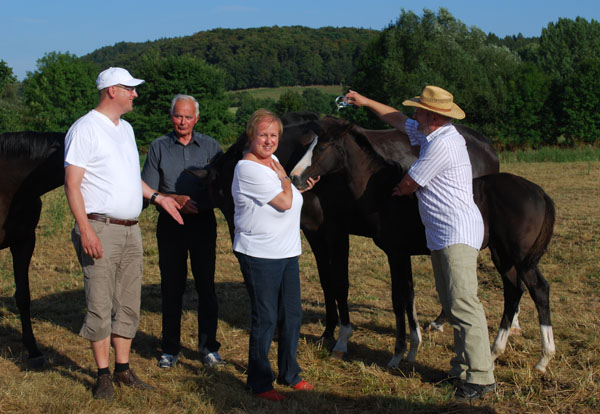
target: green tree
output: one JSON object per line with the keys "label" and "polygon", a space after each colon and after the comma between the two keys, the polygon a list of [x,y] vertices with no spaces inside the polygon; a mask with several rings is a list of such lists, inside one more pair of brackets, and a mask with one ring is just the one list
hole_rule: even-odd
{"label": "green tree", "polygon": [[23,129],[24,119],[24,108],[18,92],[19,85],[16,78],[13,73],[12,68],[9,67],[4,60],[0,60],[0,133],[10,131],[14,131]]}
{"label": "green tree", "polygon": [[4,60],[0,59],[0,93],[4,90],[4,86],[11,83],[15,83],[17,80],[13,73],[12,67],[11,69]]}
{"label": "green tree", "polygon": [[600,22],[593,20],[589,21],[578,16],[575,20],[567,19],[560,19],[555,23],[550,23],[542,32],[537,58],[539,66],[552,80],[551,91],[553,98],[548,103],[547,109],[548,115],[547,120],[552,126],[553,132],[549,138],[550,143],[561,143],[572,144],[578,141],[593,142],[598,138],[598,109],[600,105],[600,91],[598,87],[598,75],[600,71]]}
{"label": "green tree", "polygon": [[251,94],[247,92],[239,93],[239,104],[236,113],[235,123],[238,131],[238,135],[245,131],[246,124],[251,115],[259,108],[264,108],[273,112],[277,112],[276,103],[272,98],[258,99],[254,98]]}
{"label": "green tree", "polygon": [[316,88],[312,88],[306,89],[302,92],[302,97],[305,103],[305,109],[322,115],[329,115],[334,113],[336,109],[335,103],[336,95],[328,94],[324,93],[320,90]]}
{"label": "green tree", "polygon": [[[357,69],[350,83],[352,88],[373,98],[403,110],[402,101],[418,94],[426,84],[438,85],[452,92],[456,101],[465,111],[467,115],[465,122],[489,136],[496,136],[503,125],[505,105],[509,97],[507,93],[507,82],[520,65],[520,60],[517,54],[504,47],[488,43],[486,35],[476,27],[468,28],[460,21],[456,19],[444,8],[440,8],[438,14],[425,9],[422,18],[411,12],[403,11],[397,21],[384,30],[376,41],[372,42],[357,63]],[[365,111],[344,111],[344,115],[356,122],[364,120]],[[369,127],[383,127],[372,116]]]}
{"label": "green tree", "polygon": [[97,91],[95,87],[95,82],[98,72],[95,66],[90,62],[81,60],[74,55],[68,53],[50,52],[37,61],[37,71],[28,73],[23,83],[23,90],[24,98],[30,117],[31,128],[41,131],[66,131],[72,123],[91,109],[97,104]]}
{"label": "green tree", "polygon": [[221,143],[231,141],[236,132],[233,126],[233,115],[228,111],[229,105],[229,100],[225,94],[224,82],[225,76],[224,72],[200,59],[191,55],[162,57],[156,52],[144,54],[139,66],[139,72],[133,75],[147,81],[138,88],[139,96],[134,103],[134,111],[126,116],[131,121],[139,144],[145,146],[158,137],[171,130],[172,126],[169,116],[170,104],[175,94],[187,94],[195,97],[199,104],[199,119],[196,129],[200,132],[210,135]]}
{"label": "green tree", "polygon": [[560,105],[563,122],[559,130],[560,136],[565,138],[565,143],[570,145],[580,142],[591,143],[598,142],[600,134],[600,58],[597,54],[584,58],[574,68],[575,75],[566,79],[561,99]]}
{"label": "green tree", "polygon": [[304,100],[301,95],[294,91],[290,90],[287,90],[281,94],[278,102],[276,106],[276,111],[280,116],[288,112],[298,111],[302,110],[306,108],[306,104]]}
{"label": "green tree", "polygon": [[503,129],[499,132],[498,143],[503,149],[513,149],[529,147],[538,147],[548,142],[548,137],[552,135],[549,127],[547,109],[550,96],[551,79],[535,64],[528,62],[523,64],[508,83],[508,95],[512,98],[507,101],[506,113],[510,122],[506,123]]}

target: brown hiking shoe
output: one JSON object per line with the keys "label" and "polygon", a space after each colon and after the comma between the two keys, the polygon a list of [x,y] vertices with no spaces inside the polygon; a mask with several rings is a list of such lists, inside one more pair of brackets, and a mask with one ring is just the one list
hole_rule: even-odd
{"label": "brown hiking shoe", "polygon": [[98,376],[97,381],[93,393],[94,398],[99,399],[110,401],[114,400],[114,393],[113,384],[111,378],[109,374],[105,374]]}
{"label": "brown hiking shoe", "polygon": [[140,380],[131,369],[127,369],[126,371],[118,373],[115,372],[113,376],[116,384],[120,386],[123,385],[143,390],[147,390],[154,389],[155,387]]}

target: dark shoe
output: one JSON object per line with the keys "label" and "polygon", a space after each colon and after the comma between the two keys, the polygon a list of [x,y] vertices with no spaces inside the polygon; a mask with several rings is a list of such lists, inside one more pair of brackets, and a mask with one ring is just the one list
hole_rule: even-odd
{"label": "dark shoe", "polygon": [[285,397],[274,389],[261,393],[255,394],[257,397],[271,401],[276,401],[274,402],[282,401],[286,398]]}
{"label": "dark shoe", "polygon": [[98,377],[96,385],[93,391],[94,398],[99,399],[110,401],[114,400],[114,390],[112,381],[109,374],[103,374]]}
{"label": "dark shoe", "polygon": [[148,390],[156,388],[140,380],[131,369],[127,369],[126,371],[117,373],[115,372],[113,376],[116,384],[120,386],[123,385],[142,390]]}
{"label": "dark shoe", "polygon": [[483,385],[470,383],[464,383],[457,387],[455,394],[455,398],[458,400],[470,401],[477,400],[481,398],[486,394],[490,392],[495,390],[495,383],[487,385]]}

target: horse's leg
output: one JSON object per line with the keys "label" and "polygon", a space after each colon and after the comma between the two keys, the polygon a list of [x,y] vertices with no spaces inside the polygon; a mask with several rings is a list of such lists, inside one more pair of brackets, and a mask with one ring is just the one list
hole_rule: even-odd
{"label": "horse's leg", "polygon": [[502,253],[498,246],[491,244],[489,245],[492,260],[496,268],[502,277],[504,296],[504,308],[497,336],[492,346],[491,354],[494,361],[505,351],[507,342],[511,332],[511,328],[518,314],[520,300],[524,291],[524,288],[518,277],[517,270],[513,264],[508,258],[507,255]]}
{"label": "horse's leg", "polygon": [[16,287],[15,294],[16,303],[19,310],[22,328],[22,340],[29,353],[28,365],[32,368],[39,368],[45,365],[47,361],[43,354],[38,349],[32,328],[30,309],[30,300],[29,277],[28,272],[35,245],[35,234],[32,230],[29,237],[15,242],[11,244],[10,249],[13,259],[13,267],[15,283]]}
{"label": "horse's leg", "polygon": [[434,331],[443,332],[443,326],[447,321],[447,319],[444,313],[443,309],[442,309],[439,314],[434,321],[430,322],[425,329],[426,332],[430,332]]}
{"label": "horse's leg", "polygon": [[407,361],[415,361],[418,350],[422,339],[415,306],[414,297],[414,288],[412,276],[412,271],[410,255],[406,254],[399,254],[396,251],[395,254],[388,255],[392,282],[392,297],[393,307],[396,318],[396,341],[393,358],[388,362],[388,368],[397,368],[407,348],[406,343],[406,336],[404,315],[406,314],[408,320],[410,332],[410,347],[407,357]]}
{"label": "horse's leg", "polygon": [[333,282],[333,288],[334,292],[340,319],[340,326],[338,339],[332,351],[333,356],[339,358],[343,357],[347,352],[348,341],[353,332],[350,322],[348,303],[348,292],[349,288],[348,269],[349,241],[349,236],[347,232],[343,231],[338,231],[332,239],[333,244],[329,246],[331,251],[333,251],[331,264],[332,274],[334,275]]}
{"label": "horse's leg", "polygon": [[521,274],[522,279],[526,286],[536,306],[538,313],[540,328],[542,347],[542,355],[535,368],[542,373],[545,373],[548,364],[555,354],[555,346],[551,322],[549,300],[549,285],[541,273],[537,265]]}
{"label": "horse's leg", "polygon": [[320,232],[303,230],[310,245],[316,261],[320,282],[324,295],[326,315],[325,320],[325,329],[321,337],[321,341],[326,342],[334,342],[334,333],[339,321],[334,291],[333,275],[331,267],[331,255],[328,248],[328,243],[326,243],[326,237]]}

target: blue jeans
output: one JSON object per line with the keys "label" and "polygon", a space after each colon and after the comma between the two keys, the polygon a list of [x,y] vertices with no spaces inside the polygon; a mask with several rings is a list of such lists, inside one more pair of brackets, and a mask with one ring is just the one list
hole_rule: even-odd
{"label": "blue jeans", "polygon": [[236,252],[249,296],[251,304],[251,328],[249,346],[249,356],[247,384],[254,393],[261,393],[273,389],[274,376],[268,357],[270,347],[276,326],[278,329],[278,373],[277,382],[286,385],[294,385],[301,381],[299,376],[300,370],[296,357],[302,315],[299,274],[298,258],[272,259],[257,258]]}

